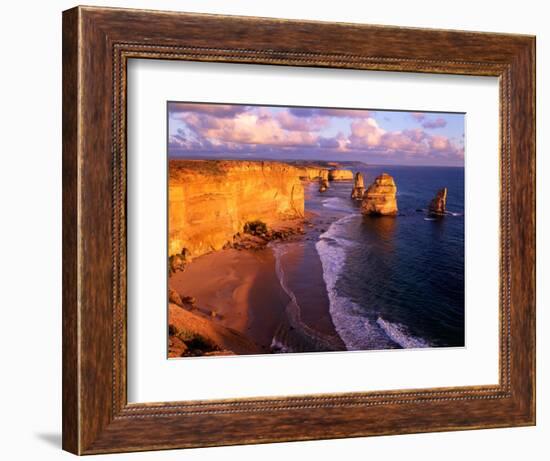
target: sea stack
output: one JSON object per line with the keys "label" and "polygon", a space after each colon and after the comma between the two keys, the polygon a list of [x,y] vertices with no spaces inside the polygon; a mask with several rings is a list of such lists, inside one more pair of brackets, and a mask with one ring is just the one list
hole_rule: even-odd
{"label": "sea stack", "polygon": [[327,170],[321,170],[320,173],[320,178],[319,183],[320,185],[319,192],[325,192],[329,187],[329,171]]}
{"label": "sea stack", "polygon": [[375,179],[364,194],[361,209],[363,214],[372,215],[379,215],[390,216],[398,214],[396,195],[397,188],[393,177],[386,173],[383,173]]}
{"label": "sea stack", "polygon": [[352,190],[351,197],[352,199],[361,200],[362,200],[363,196],[365,192],[364,181],[363,175],[359,172],[358,171],[355,175],[354,185]]}
{"label": "sea stack", "polygon": [[439,216],[443,216],[446,211],[447,187],[440,189],[437,193],[435,197],[430,203],[428,208],[429,214]]}
{"label": "sea stack", "polygon": [[341,169],[333,169],[328,171],[328,178],[330,181],[347,180],[353,180],[353,172],[349,170]]}

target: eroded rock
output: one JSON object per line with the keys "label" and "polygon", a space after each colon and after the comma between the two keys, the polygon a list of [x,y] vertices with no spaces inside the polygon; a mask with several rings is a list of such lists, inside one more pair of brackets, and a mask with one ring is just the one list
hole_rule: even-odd
{"label": "eroded rock", "polygon": [[358,172],[355,175],[354,181],[354,185],[352,190],[351,197],[353,199],[360,200],[362,199],[365,192],[364,181],[364,179],[362,173]]}
{"label": "eroded rock", "polygon": [[446,211],[447,190],[446,186],[438,191],[434,199],[429,203],[428,210],[430,214],[439,216],[443,216]]}
{"label": "eroded rock", "polygon": [[333,169],[328,171],[328,178],[330,181],[341,180],[353,180],[354,176],[352,171],[344,169]]}
{"label": "eroded rock", "polygon": [[368,188],[363,197],[361,209],[364,214],[373,215],[388,215],[386,216],[396,215],[398,211],[396,196],[397,188],[393,177],[386,173],[383,173],[375,179],[373,183]]}

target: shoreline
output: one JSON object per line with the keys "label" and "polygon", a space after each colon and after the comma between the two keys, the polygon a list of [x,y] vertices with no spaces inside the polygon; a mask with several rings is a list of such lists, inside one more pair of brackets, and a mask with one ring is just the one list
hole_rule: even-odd
{"label": "shoreline", "polygon": [[[289,240],[266,242],[250,241],[251,247],[228,248],[208,253],[192,260],[184,269],[173,274],[169,279],[169,288],[176,291],[182,299],[192,300],[192,303],[184,303],[177,308],[200,318],[214,327],[220,326],[237,332],[252,343],[248,349],[239,351],[239,355],[285,352],[307,352],[345,350],[345,345],[338,335],[332,321],[319,256],[315,254],[316,261],[308,261],[307,273],[323,285],[322,290],[313,290],[305,303],[302,298],[298,304],[282,272],[281,266],[291,267],[293,261],[302,258],[305,244],[311,242],[312,233],[320,231],[308,219],[315,218],[315,214],[307,211],[305,220],[292,220],[293,228],[306,228],[305,232],[291,235]],[[226,341],[223,348],[231,350],[231,341]],[[173,307],[169,312],[169,325],[172,321]],[[214,331],[205,331],[207,336],[214,337]],[[290,223],[286,221],[286,230]]]}
{"label": "shoreline", "polygon": [[255,346],[239,354],[269,353],[272,339],[282,319],[288,300],[276,277],[274,255],[270,249],[250,250],[224,249],[197,258],[187,265],[184,271],[174,274],[169,280],[169,286],[182,296],[195,298],[192,309],[179,307],[183,310],[189,310],[195,315],[214,325],[219,325],[237,331]]}
{"label": "shoreline", "polygon": [[[405,170],[400,173],[403,183],[400,193],[400,218],[369,217],[348,223],[343,219],[361,214],[360,202],[350,199],[350,182],[336,180],[327,191],[320,191],[317,182],[302,179],[300,195],[305,200],[301,216],[290,215],[274,210],[269,220],[252,208],[255,213],[236,233],[221,246],[210,245],[204,236],[208,253],[198,255],[183,248],[180,257],[181,266],[169,281],[170,286],[177,284],[178,297],[193,297],[184,301],[184,308],[213,326],[227,328],[253,342],[243,354],[290,352],[313,352],[451,346],[463,344],[464,333],[460,303],[461,283],[461,254],[459,245],[463,223],[460,196],[463,178],[454,173],[445,176],[444,182],[453,185],[449,202],[457,211],[431,225],[415,204],[433,199],[432,185],[442,180],[429,171],[415,174]],[[366,177],[378,177],[380,172],[365,167],[361,172]],[[421,288],[431,290],[429,299],[421,296]],[[436,260],[442,272],[430,270]],[[183,217],[191,223],[195,215],[191,213]],[[209,227],[216,234],[218,223]],[[410,267],[418,267],[417,273],[410,273]],[[213,353],[227,353],[221,348]]]}

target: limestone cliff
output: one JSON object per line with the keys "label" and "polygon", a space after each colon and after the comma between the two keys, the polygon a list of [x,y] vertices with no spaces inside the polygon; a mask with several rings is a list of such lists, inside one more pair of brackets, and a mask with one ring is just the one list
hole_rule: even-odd
{"label": "limestone cliff", "polygon": [[361,200],[362,200],[365,190],[364,183],[364,179],[362,173],[358,172],[355,174],[354,185],[352,190],[351,197],[352,199]]}
{"label": "limestone cliff", "polygon": [[353,172],[349,170],[343,169],[332,169],[328,171],[328,178],[330,181],[341,180],[353,180]]}
{"label": "limestone cliff", "polygon": [[327,170],[320,166],[296,166],[297,171],[298,170],[300,178],[306,180],[311,180],[318,179],[324,174],[323,172]]}
{"label": "limestone cliff", "polygon": [[300,179],[301,169],[281,162],[215,160],[169,160],[169,195],[168,200],[169,256],[179,254],[185,248],[190,259],[211,251],[220,249],[238,233],[243,232],[244,226],[248,221],[261,220],[270,226],[282,220],[299,218],[304,216],[304,190]]}
{"label": "limestone cliff", "polygon": [[330,187],[329,184],[329,171],[327,170],[321,170],[320,172],[319,187],[319,192],[324,192]]}
{"label": "limestone cliff", "polygon": [[397,189],[394,179],[386,173],[383,173],[375,179],[375,180],[368,188],[364,195],[361,207],[363,214],[382,215],[396,215],[398,211],[397,205],[396,194]]}
{"label": "limestone cliff", "polygon": [[440,216],[444,215],[446,210],[447,188],[441,188],[437,193],[435,198],[430,202],[429,207],[429,213],[434,215],[438,215]]}

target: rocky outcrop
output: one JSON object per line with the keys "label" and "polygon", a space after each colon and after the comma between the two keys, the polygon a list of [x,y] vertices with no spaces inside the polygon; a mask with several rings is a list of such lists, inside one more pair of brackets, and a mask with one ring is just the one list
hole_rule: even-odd
{"label": "rocky outcrop", "polygon": [[430,203],[428,207],[428,212],[432,215],[442,216],[446,213],[447,187],[440,189],[437,193],[435,197]]}
{"label": "rocky outcrop", "polygon": [[182,260],[188,261],[195,257],[224,247],[238,233],[242,233],[247,222],[260,220],[269,226],[287,219],[301,218],[304,214],[304,190],[300,177],[301,169],[281,162],[196,160],[169,160],[169,187],[168,198],[169,256],[185,254],[185,258],[173,258],[173,269],[179,270]]}
{"label": "rocky outcrop", "polygon": [[353,180],[354,176],[352,171],[344,169],[333,169],[328,171],[328,178],[330,181],[345,180]]}
{"label": "rocky outcrop", "polygon": [[330,187],[329,184],[329,171],[327,170],[321,170],[320,174],[319,185],[319,192],[324,192]]}
{"label": "rocky outcrop", "polygon": [[179,306],[183,306],[183,302],[178,292],[173,289],[169,287],[168,288],[168,299],[169,303],[171,303],[175,304]]}
{"label": "rocky outcrop", "polygon": [[179,271],[183,271],[188,261],[188,252],[186,248],[181,248],[181,252],[170,255],[168,269],[170,274],[172,274]]}
{"label": "rocky outcrop", "polygon": [[169,302],[168,312],[169,326],[169,357],[206,356],[231,355],[236,354],[250,354],[263,352],[261,348],[241,333],[218,323],[215,319],[209,318],[196,311],[191,312]]}
{"label": "rocky outcrop", "polygon": [[364,180],[362,173],[358,172],[355,174],[354,185],[352,190],[351,197],[352,199],[361,200],[362,200],[364,193],[365,193]]}
{"label": "rocky outcrop", "polygon": [[397,188],[394,179],[386,173],[383,173],[375,179],[375,180],[368,188],[363,197],[361,209],[364,214],[373,215],[396,215],[398,211],[396,196]]}
{"label": "rocky outcrop", "polygon": [[323,172],[327,169],[320,166],[296,166],[299,172],[300,179],[309,180],[313,180],[321,178],[324,173]]}

